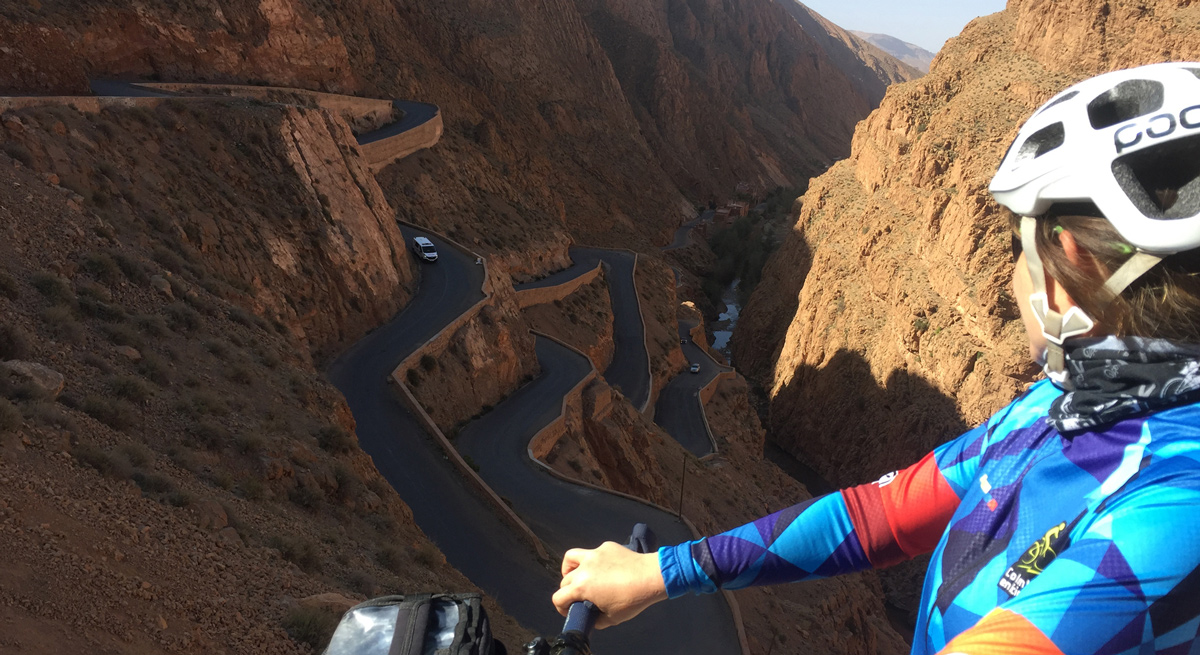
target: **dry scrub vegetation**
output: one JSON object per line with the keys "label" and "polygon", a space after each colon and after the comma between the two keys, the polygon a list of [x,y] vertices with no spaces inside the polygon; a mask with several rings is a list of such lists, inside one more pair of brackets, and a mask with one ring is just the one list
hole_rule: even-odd
{"label": "dry scrub vegetation", "polygon": [[[329,226],[323,205],[290,171],[277,167],[279,109],[250,104],[234,107],[169,103],[155,109],[135,108],[84,115],[64,107],[4,114],[0,168],[0,360],[36,362],[66,378],[61,394],[13,373],[0,376],[0,533],[10,555],[0,567],[0,614],[7,622],[0,644],[27,652],[307,652],[321,641],[329,615],[294,600],[329,591],[354,599],[385,592],[472,587],[413,524],[410,512],[357,445],[346,403],[315,369],[310,353],[353,332],[315,325],[302,334],[294,321],[322,298],[319,282],[336,276],[314,258],[301,282],[280,286],[295,314],[264,313],[255,284],[274,274],[261,229],[301,247]],[[492,606],[500,634],[517,643],[523,636],[515,624]],[[206,245],[221,232],[221,249]]]}
{"label": "dry scrub vegetation", "polygon": [[613,357],[613,314],[606,275],[602,272],[591,282],[582,286],[573,293],[562,299],[529,307],[523,311],[523,317],[530,328],[553,336],[586,353],[598,371],[606,371]]}
{"label": "dry scrub vegetation", "polygon": [[655,393],[664,386],[672,377],[686,366],[687,361],[681,350],[675,309],[678,304],[675,287],[675,274],[669,265],[657,258],[639,256],[637,264],[635,282],[646,328],[646,347],[650,361]]}

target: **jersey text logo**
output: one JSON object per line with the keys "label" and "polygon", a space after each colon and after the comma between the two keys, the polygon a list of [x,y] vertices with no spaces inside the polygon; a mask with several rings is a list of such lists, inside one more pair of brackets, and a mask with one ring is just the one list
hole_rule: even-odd
{"label": "jersey text logo", "polygon": [[1054,560],[1059,552],[1068,545],[1068,536],[1065,521],[1047,531],[1042,537],[1033,543],[1013,566],[1009,567],[997,585],[1012,597],[1016,596]]}
{"label": "jersey text logo", "polygon": [[881,488],[886,486],[895,480],[898,474],[898,471],[893,471],[882,476],[876,481],[872,483]]}

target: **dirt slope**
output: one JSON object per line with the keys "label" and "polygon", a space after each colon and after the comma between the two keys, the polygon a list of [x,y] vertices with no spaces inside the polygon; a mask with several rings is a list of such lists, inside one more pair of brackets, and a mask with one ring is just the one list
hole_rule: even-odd
{"label": "dirt slope", "polygon": [[743,180],[768,186],[797,184],[847,153],[852,127],[877,102],[878,94],[866,94],[850,78],[876,75],[874,68],[837,59],[833,66],[817,40],[775,4],[761,0],[626,3],[573,1],[476,3],[466,0],[433,3],[356,0],[332,5],[304,0],[233,0],[216,3],[97,1],[81,6],[61,0],[48,0],[0,7],[0,33],[10,45],[0,55],[0,91],[84,93],[89,76],[195,81],[255,82],[432,102],[443,107],[447,131],[443,147],[400,165],[381,181],[405,217],[451,232],[506,260],[517,274],[536,274],[563,262],[567,241],[646,248],[664,241],[698,201],[724,192]]}
{"label": "dirt slope", "polygon": [[[97,652],[306,653],[333,614],[301,605],[306,597],[329,592],[350,600],[397,590],[472,588],[413,524],[411,513],[357,445],[346,404],[313,365],[322,352],[355,338],[409,297],[410,264],[384,197],[345,144],[348,126],[328,113],[276,106],[165,104],[156,108],[128,107],[86,116],[69,108],[29,109],[3,113],[0,146],[0,368],[0,540],[8,554],[0,568],[0,650],[27,653]],[[527,636],[493,605],[500,632],[515,644]],[[51,370],[35,379],[19,373],[33,365]]]}

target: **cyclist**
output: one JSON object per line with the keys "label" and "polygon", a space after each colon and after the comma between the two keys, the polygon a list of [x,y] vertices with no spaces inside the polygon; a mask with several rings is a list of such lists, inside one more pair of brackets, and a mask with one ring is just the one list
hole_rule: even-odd
{"label": "cyclist", "polygon": [[1049,376],[979,427],[937,448],[913,466],[865,484],[801,503],[725,533],[638,556],[614,544],[567,552],[555,604],[562,611],[572,600],[591,599],[603,612],[599,628],[625,621],[655,602],[685,594],[817,578],[895,563],[931,551],[912,653],[1192,653],[1200,651],[1200,335],[1200,118],[1200,63],[1166,63],[1109,73],[1079,83],[1052,98],[1023,126],[989,186],[996,200],[1014,213],[1014,289],[1034,357]]}

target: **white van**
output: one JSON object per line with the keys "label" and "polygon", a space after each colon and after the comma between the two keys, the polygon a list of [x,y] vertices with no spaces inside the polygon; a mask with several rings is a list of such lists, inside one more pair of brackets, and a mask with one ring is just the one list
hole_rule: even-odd
{"label": "white van", "polygon": [[434,262],[438,260],[438,254],[434,245],[430,240],[425,237],[418,236],[413,239],[411,248],[416,257],[425,261]]}

